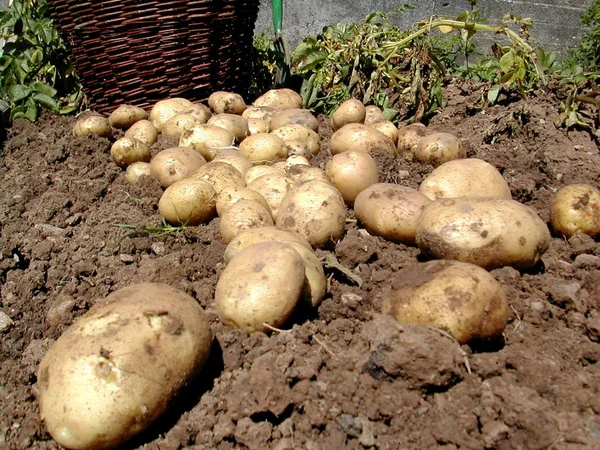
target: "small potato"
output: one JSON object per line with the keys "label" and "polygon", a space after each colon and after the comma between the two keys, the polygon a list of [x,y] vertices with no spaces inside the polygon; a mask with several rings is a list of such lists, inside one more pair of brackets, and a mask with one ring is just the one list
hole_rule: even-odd
{"label": "small potato", "polygon": [[187,225],[191,226],[206,223],[214,217],[216,209],[215,206],[217,193],[211,184],[203,180],[192,178],[188,178],[183,180],[175,182],[166,189],[160,199],[158,205],[158,209],[160,214],[168,223],[176,225]]}
{"label": "small potato", "polygon": [[509,265],[521,270],[535,266],[548,248],[550,241],[550,234],[546,225],[532,209],[518,202],[506,199],[481,197],[477,198],[465,197],[459,197],[448,199],[439,199],[431,202],[424,209],[417,222],[416,242],[422,252],[438,259],[451,259],[476,264],[488,270]]}
{"label": "small potato", "polygon": [[166,284],[132,284],[99,301],[63,333],[43,357],[37,374],[39,393],[40,413],[50,434],[62,447],[83,450],[115,448],[147,428],[163,414],[173,399],[199,372],[208,358],[212,342],[212,335],[208,319],[195,299]]}
{"label": "small potato", "polygon": [[157,141],[158,132],[150,120],[143,119],[138,121],[134,124],[125,132],[124,137],[134,138],[137,139],[150,147]]}
{"label": "small potato", "polygon": [[462,345],[473,341],[491,338],[501,335],[507,324],[509,306],[504,292],[499,282],[485,270],[475,265],[462,262],[442,260],[415,264],[400,271],[393,280],[390,288],[383,295],[382,313],[394,316],[401,323],[436,327],[447,332]]}
{"label": "small potato", "polygon": [[458,159],[466,158],[466,151],[457,137],[449,133],[443,133],[439,132],[430,134],[419,139],[415,152],[415,158],[422,163],[430,164],[437,167],[446,162]]}
{"label": "small potato", "polygon": [[332,115],[332,127],[335,132],[345,125],[352,123],[363,123],[366,115],[365,105],[361,101],[354,99],[350,99],[343,102]]}
{"label": "small potato", "polygon": [[217,114],[221,114],[225,113],[230,114],[241,114],[246,110],[247,106],[243,98],[239,94],[225,91],[218,91],[211,94],[208,99],[208,104],[213,111]]}
{"label": "small potato", "polygon": [[280,175],[276,174],[272,175],[267,174],[257,178],[247,185],[247,187],[261,194],[268,203],[273,219],[276,220],[281,202],[287,193],[295,187],[295,182],[289,178],[284,175],[286,174]]}
{"label": "small potato", "polygon": [[313,155],[306,144],[302,141],[297,139],[284,140],[287,147],[287,152],[288,156],[296,155],[304,157],[309,160],[313,158]]}
{"label": "small potato", "polygon": [[227,163],[219,161],[212,161],[200,167],[193,176],[193,178],[207,181],[207,182],[213,186],[217,194],[221,192],[226,186],[238,186],[242,187],[246,184],[243,175],[233,166]]}
{"label": "small potato", "polygon": [[144,109],[133,105],[121,105],[109,115],[108,120],[112,127],[120,129],[127,129],[140,120],[147,120],[149,116]]}
{"label": "small potato", "polygon": [[553,230],[558,234],[568,238],[577,233],[583,233],[588,235],[594,237],[600,234],[600,190],[593,186],[588,184],[572,184],[563,187],[559,190],[551,201],[550,210],[550,219]]}
{"label": "small potato", "polygon": [[131,184],[137,183],[139,179],[143,176],[152,176],[150,164],[146,162],[135,162],[127,167],[125,174],[126,180]]}
{"label": "small potato", "polygon": [[342,238],[345,231],[346,208],[342,196],[331,184],[321,181],[307,181],[297,186],[287,193],[280,204],[276,221],[278,227],[294,231],[305,237],[313,247],[322,247],[330,244]]}
{"label": "small potato", "polygon": [[187,131],[192,129],[197,126],[202,124],[193,114],[187,113],[178,113],[173,116],[163,124],[162,134],[165,136],[173,137],[179,140],[183,134]]}
{"label": "small potato", "polygon": [[235,186],[231,185],[226,187],[221,190],[217,197],[216,206],[217,214],[220,218],[229,207],[241,200],[248,200],[263,205],[269,212],[271,215],[269,205],[263,196],[256,191],[247,187]]}
{"label": "small potato", "polygon": [[241,232],[248,229],[274,225],[270,209],[255,201],[241,199],[226,209],[222,215],[219,224],[222,240],[226,245],[237,235]]}
{"label": "small potato", "polygon": [[255,166],[247,171],[245,175],[245,179],[246,185],[248,185],[258,178],[264,175],[273,175],[286,176],[286,173],[284,171],[273,166],[263,165]]}
{"label": "small potato", "polygon": [[112,129],[108,120],[108,119],[103,116],[95,114],[91,114],[79,119],[76,123],[73,129],[73,136],[85,136],[96,135],[107,138],[112,137]]}
{"label": "small potato", "polygon": [[220,127],[230,131],[235,137],[238,142],[243,141],[249,133],[248,120],[238,115],[225,113],[213,115],[207,123],[209,125]]}
{"label": "small potato", "polygon": [[400,128],[398,129],[397,146],[397,152],[405,159],[412,162],[415,158],[415,155],[419,141],[422,137],[426,136],[429,132],[423,123],[415,123]]}
{"label": "small potato", "polygon": [[353,205],[358,194],[370,186],[379,182],[379,176],[377,164],[373,158],[366,152],[350,150],[333,156],[327,165],[325,170],[332,183],[341,194],[344,200],[347,205]]}
{"label": "small potato", "polygon": [[293,166],[297,165],[301,165],[310,167],[310,163],[306,157],[299,155],[290,155],[286,160],[284,164],[284,168],[286,172],[287,173]]}
{"label": "small potato", "polygon": [[292,124],[299,124],[311,129],[316,132],[318,131],[318,120],[314,117],[310,111],[303,109],[287,109],[276,113],[271,117],[270,125],[271,131],[284,126]]}
{"label": "small potato", "polygon": [[312,156],[316,156],[320,151],[320,139],[318,134],[310,128],[300,124],[288,124],[280,127],[272,131],[270,134],[280,137],[283,141],[298,140],[304,143],[309,150]]}
{"label": "small potato", "polygon": [[113,159],[120,167],[125,168],[131,164],[139,161],[144,162],[150,162],[151,156],[149,148],[146,144],[136,139],[124,137],[117,140],[111,147],[110,154]]}
{"label": "small potato", "polygon": [[181,137],[179,141],[179,146],[186,147],[191,147],[202,155],[207,161],[211,161],[219,152],[221,149],[233,146],[236,137],[229,131],[219,127],[204,124],[200,124],[185,132]]}
{"label": "small potato", "polygon": [[377,130],[367,125],[355,123],[351,123],[344,126],[338,130],[332,135],[330,143],[330,152],[334,155],[350,150],[357,150],[364,151],[368,153],[376,149],[385,151],[392,154],[396,152],[396,147],[393,142],[389,137]]}
{"label": "small potato", "polygon": [[158,131],[162,132],[163,125],[173,116],[180,113],[183,113],[193,108],[194,103],[184,98],[175,97],[156,102],[152,108],[149,115],[149,119]]}
{"label": "small potato", "polygon": [[249,333],[257,331],[268,332],[272,327],[280,328],[292,314],[299,300],[305,281],[305,269],[303,259],[295,249],[287,244],[275,241],[258,243],[239,252],[224,269],[216,285],[214,306],[219,317],[224,324],[244,330]]}
{"label": "small potato", "polygon": [[241,155],[240,155],[238,150],[232,149],[226,149],[219,152],[212,161],[217,161],[224,162],[231,165],[242,173],[242,175],[245,175],[247,171],[254,167],[252,163],[248,159]]}
{"label": "small potato", "polygon": [[150,168],[152,173],[164,189],[176,182],[192,176],[201,167],[206,164],[205,158],[193,149],[189,147],[173,147],[164,150],[155,155],[150,162]]}
{"label": "small potato", "polygon": [[509,199],[513,198],[508,184],[499,171],[492,165],[482,160],[473,158],[448,161],[432,171],[422,182],[419,188],[420,192],[432,200],[439,198],[466,197],[495,197]]}
{"label": "small potato", "polygon": [[209,107],[203,104],[199,103],[193,103],[190,109],[183,111],[187,114],[190,114],[196,118],[199,124],[206,124],[211,117],[212,117],[212,113]]}
{"label": "small potato", "polygon": [[273,134],[263,133],[249,136],[240,144],[239,149],[240,154],[256,165],[259,164],[263,164],[287,157],[287,147],[281,138]]}
{"label": "small potato", "polygon": [[242,117],[248,119],[260,119],[265,120],[269,125],[272,118],[272,116],[276,114],[282,110],[276,107],[266,106],[250,106],[242,113]]}
{"label": "small potato", "polygon": [[316,180],[326,182],[331,185],[331,180],[326,172],[321,168],[302,165],[294,165],[287,171],[289,179],[290,177],[294,182],[298,184],[302,183],[306,181],[312,181]]}
{"label": "small potato", "polygon": [[425,206],[431,202],[428,198],[414,189],[389,183],[377,183],[367,188],[358,194],[354,203],[354,210],[357,218],[370,233],[395,242],[411,245],[415,243],[417,221]]}
{"label": "small potato", "polygon": [[301,96],[293,90],[286,88],[282,88],[280,89],[273,89],[268,91],[264,94],[257,98],[253,104],[253,106],[262,106],[260,107],[268,106],[278,108],[283,110],[290,109],[299,109],[303,108],[303,100]]}
{"label": "small potato", "polygon": [[398,136],[398,130],[396,126],[392,122],[388,120],[381,120],[371,124],[372,127],[381,132],[387,136],[393,141],[395,146],[397,144]]}
{"label": "small potato", "polygon": [[262,133],[268,133],[270,130],[269,121],[262,119],[251,118],[247,119],[248,125],[248,134],[251,135]]}
{"label": "small potato", "polygon": [[387,119],[382,110],[378,106],[374,105],[370,105],[365,107],[365,112],[364,125],[371,125],[376,122],[384,120],[388,120]]}

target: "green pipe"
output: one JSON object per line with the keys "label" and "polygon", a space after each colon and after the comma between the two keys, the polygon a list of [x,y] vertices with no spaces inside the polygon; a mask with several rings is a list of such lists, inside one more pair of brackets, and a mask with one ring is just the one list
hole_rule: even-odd
{"label": "green pipe", "polygon": [[273,22],[275,35],[277,36],[282,34],[283,28],[283,0],[272,0]]}

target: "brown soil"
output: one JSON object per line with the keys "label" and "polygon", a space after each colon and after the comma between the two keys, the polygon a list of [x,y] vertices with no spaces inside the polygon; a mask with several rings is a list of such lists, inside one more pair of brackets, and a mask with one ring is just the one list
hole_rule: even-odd
{"label": "brown soil", "polygon": [[[334,247],[338,260],[362,280],[360,287],[341,271],[330,268],[331,290],[313,317],[295,317],[286,332],[248,335],[219,324],[213,309],[213,291],[224,260],[217,222],[161,236],[149,236],[143,226],[160,226],[156,205],[162,189],[151,179],[131,187],[108,155],[110,141],[100,138],[74,138],[70,133],[74,118],[46,115],[36,124],[18,120],[10,129],[0,157],[0,310],[13,321],[0,334],[0,449],[57,449],[40,420],[36,396],[36,368],[47,347],[100,297],[131,283],[147,281],[168,283],[192,295],[209,313],[215,338],[214,350],[205,372],[181,395],[168,414],[127,448],[171,450],[182,448],[212,449],[430,449],[581,449],[598,448],[600,440],[600,252],[598,241],[582,235],[566,240],[554,236],[541,265],[525,273],[507,267],[491,271],[508,293],[511,315],[503,339],[477,347],[460,346],[436,329],[402,325],[379,313],[379,292],[392,281],[394,273],[421,258],[417,248],[386,242],[349,223],[346,237]],[[430,121],[431,129],[455,132],[469,148],[469,154],[492,162],[508,180],[515,198],[537,210],[547,221],[549,200],[559,186],[575,182],[600,183],[600,158],[598,147],[586,132],[556,129],[557,100],[550,92],[504,105],[481,109],[473,106],[481,93],[457,87],[448,88],[449,105]],[[431,169],[378,154],[384,179],[415,188]],[[323,119],[321,133],[326,141],[331,132]],[[153,148],[154,152],[173,143],[163,139]],[[324,164],[328,151],[326,146],[317,163]]]}

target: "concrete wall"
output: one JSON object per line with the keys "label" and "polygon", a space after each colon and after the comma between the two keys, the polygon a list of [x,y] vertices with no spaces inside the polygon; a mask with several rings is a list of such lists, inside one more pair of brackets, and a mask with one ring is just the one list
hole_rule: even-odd
{"label": "concrete wall", "polygon": [[[379,0],[332,0],[328,1],[312,0],[285,0],[284,30],[292,47],[298,44],[305,36],[319,33],[323,26],[343,22],[357,22],[373,11],[389,11],[401,4],[407,3],[415,7],[397,18],[395,23],[403,28],[407,28],[416,21],[422,20],[434,14],[447,17],[454,18],[461,12],[470,9],[468,0],[409,0],[401,1]],[[541,43],[545,49],[561,52],[568,46],[576,45],[581,32],[580,17],[592,0],[479,0],[477,5],[483,16],[489,19],[491,24],[499,20],[506,14],[510,13],[516,16],[533,18],[532,37]],[[256,32],[272,33],[271,0],[261,0],[259,16],[256,26]],[[483,45],[492,41],[489,37],[479,40]]]}

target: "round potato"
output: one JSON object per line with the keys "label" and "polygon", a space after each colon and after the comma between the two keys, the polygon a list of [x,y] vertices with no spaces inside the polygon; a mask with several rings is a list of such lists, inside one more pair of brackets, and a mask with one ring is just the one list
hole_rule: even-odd
{"label": "round potato", "polygon": [[415,150],[415,156],[418,161],[432,165],[437,167],[446,162],[458,159],[466,158],[466,151],[457,137],[449,133],[438,132],[427,135],[420,138]]}
{"label": "round potato", "polygon": [[[303,142],[313,156],[317,155],[320,151],[320,139],[317,133],[311,129],[301,124],[290,124],[279,127],[270,133],[279,137],[284,141],[299,141]],[[286,157],[287,155],[287,149],[286,151]]]}
{"label": "round potato", "polygon": [[120,167],[124,168],[136,162],[150,162],[151,156],[149,148],[146,144],[136,139],[124,137],[117,140],[111,147],[110,154],[113,159]]}
{"label": "round potato", "polygon": [[227,244],[237,235],[241,232],[251,228],[256,228],[274,225],[270,209],[261,203],[248,200],[241,199],[228,207],[220,217],[219,227],[223,242]]}
{"label": "round potato", "polygon": [[220,161],[212,161],[202,166],[194,173],[193,178],[207,181],[207,182],[213,186],[217,194],[221,192],[226,186],[245,186],[244,176],[234,167],[230,164]]}
{"label": "round potato", "polygon": [[156,102],[152,108],[149,115],[149,119],[158,131],[162,132],[163,125],[173,116],[180,113],[183,113],[193,108],[194,103],[184,98],[175,97]]}
{"label": "round potato", "polygon": [[254,166],[248,159],[241,155],[238,150],[232,149],[224,149],[215,156],[213,160],[215,162],[224,162],[231,165],[239,171],[243,175]]}
{"label": "round potato", "polygon": [[513,198],[507,182],[496,168],[483,160],[472,158],[449,161],[436,168],[424,179],[419,187],[419,191],[430,199],[460,197],[495,197],[509,199]]}
{"label": "round potato", "polygon": [[164,150],[155,155],[150,162],[150,168],[152,173],[164,189],[176,182],[190,177],[197,172],[199,168],[206,164],[205,158],[193,149],[189,147],[173,147]]}
{"label": "round potato", "polygon": [[233,146],[236,137],[228,130],[218,127],[204,124],[200,124],[185,132],[181,137],[179,141],[179,146],[184,147],[191,147],[202,155],[207,161],[211,161],[223,148],[228,148]]}
{"label": "round potato", "polygon": [[185,110],[184,113],[189,114],[195,117],[200,124],[206,124],[212,115],[210,108],[203,104],[199,103],[192,103],[190,109]]}
{"label": "round potato", "polygon": [[372,123],[370,126],[381,132],[387,136],[393,141],[394,145],[398,144],[397,143],[398,137],[398,130],[396,126],[392,122],[388,120],[383,120]]}
{"label": "round potato", "polygon": [[422,137],[426,136],[429,132],[423,123],[415,123],[402,127],[398,128],[397,141],[397,152],[407,160],[412,161],[415,159],[415,155],[419,141]]}
{"label": "round potato", "polygon": [[300,165],[310,167],[310,163],[306,157],[299,155],[291,155],[285,160],[284,167],[286,174],[293,166]]}
{"label": "round potato", "polygon": [[281,109],[276,107],[266,106],[250,106],[242,113],[242,117],[248,119],[261,119],[266,121],[270,125],[271,117],[281,111]]}
{"label": "round potato", "polygon": [[187,113],[180,113],[176,114],[170,118],[163,124],[162,133],[163,135],[180,139],[183,134],[187,131],[192,129],[197,126],[202,124],[196,116],[190,113],[186,112]]}
{"label": "round potato", "polygon": [[251,135],[262,133],[268,133],[270,130],[270,126],[268,120],[253,118],[249,118],[251,119],[247,119],[248,125],[248,134]]}
{"label": "round potato", "polygon": [[289,245],[279,242],[263,242],[251,246],[238,253],[224,269],[217,283],[215,294],[215,308],[219,317],[224,324],[244,330],[249,333],[257,331],[267,332],[272,327],[281,327],[292,314],[300,298],[305,279],[305,271],[303,259],[295,249]]}
{"label": "round potato", "polygon": [[140,120],[144,120],[148,119],[148,113],[142,108],[132,105],[121,105],[109,115],[108,120],[112,127],[122,129],[127,129]]}
{"label": "round potato", "polygon": [[373,158],[366,152],[350,150],[333,156],[326,166],[326,172],[332,183],[338,190],[341,194],[346,204],[353,205],[358,194],[370,186],[379,182],[379,176],[377,164]]}
{"label": "round potato", "polygon": [[240,94],[224,91],[218,91],[211,94],[208,99],[208,104],[213,111],[217,114],[221,114],[225,113],[230,114],[241,114],[248,108]]}
{"label": "round potato", "polygon": [[107,118],[97,114],[91,114],[78,119],[73,129],[73,136],[85,136],[96,135],[108,138],[112,137],[113,131]]}
{"label": "round potato", "polygon": [[131,184],[137,183],[142,176],[152,176],[150,164],[145,162],[135,162],[127,167],[125,175],[126,180]]}
{"label": "round potato", "polygon": [[158,209],[160,214],[168,223],[176,225],[197,225],[201,223],[206,223],[214,217],[216,209],[216,199],[217,193],[211,184],[203,180],[192,178],[188,178],[183,180],[175,182],[166,189],[160,199],[158,205]]}
{"label": "round potato", "polygon": [[266,208],[271,215],[269,205],[263,196],[255,190],[245,187],[230,185],[223,188],[217,197],[216,208],[218,216],[221,217],[230,206],[241,200],[248,200],[260,204]]}
{"label": "round potato", "polygon": [[300,140],[296,139],[292,139],[290,140],[284,140],[287,147],[287,152],[288,156],[296,155],[304,157],[309,160],[313,158],[313,155],[306,143]]}
{"label": "round potato", "polygon": [[281,138],[273,134],[267,133],[262,133],[249,136],[240,144],[239,149],[240,154],[246,158],[254,164],[263,164],[287,157],[287,147]]}
{"label": "round potato", "polygon": [[277,168],[277,167],[265,165],[258,165],[260,166],[255,166],[248,170],[245,175],[245,179],[246,185],[250,184],[256,179],[264,175],[277,175],[281,176],[286,177],[286,173],[282,170]]}
{"label": "round potato", "polygon": [[376,122],[384,120],[388,120],[387,119],[382,110],[378,106],[374,105],[369,105],[365,107],[365,112],[364,125],[371,125]]}
{"label": "round potato", "polygon": [[66,448],[86,450],[114,448],[147,428],[162,414],[175,396],[201,369],[208,358],[212,342],[209,323],[202,309],[193,298],[170,286],[161,284],[135,284],[116,291],[100,301],[63,333],[48,351],[40,363],[38,377],[40,412],[49,432],[58,443]]}
{"label": "round potato", "polygon": [[399,271],[383,298],[382,312],[393,316],[401,323],[429,326],[434,326],[447,332],[457,340],[459,344],[464,344],[477,340],[492,338],[501,335],[506,326],[508,318],[508,303],[501,285],[485,270],[478,266],[464,262],[443,260],[416,264]]}
{"label": "round potato", "polygon": [[370,186],[358,194],[354,203],[354,210],[357,218],[370,233],[392,241],[411,245],[415,243],[417,221],[425,206],[431,202],[428,198],[414,189],[390,183],[378,183]]}
{"label": "round potato", "polygon": [[563,187],[559,190],[551,201],[550,210],[550,219],[553,230],[557,233],[568,238],[577,233],[583,233],[588,235],[594,237],[600,234],[600,190],[593,186],[586,184],[572,184]]}
{"label": "round potato", "polygon": [[355,99],[349,99],[340,104],[340,105],[332,115],[332,127],[334,131],[338,130],[345,125],[352,123],[363,123],[366,115],[365,105],[359,100]]}
{"label": "round potato", "polygon": [[295,182],[283,174],[267,174],[257,178],[247,185],[247,187],[261,194],[268,203],[273,219],[276,220],[281,202],[287,193],[295,187]]}
{"label": "round potato", "polygon": [[294,165],[288,169],[287,174],[292,180],[298,184],[302,183],[306,181],[312,181],[317,180],[326,182],[330,184],[332,183],[328,175],[324,170],[317,167],[313,167],[304,165]]}
{"label": "round potato", "polygon": [[504,266],[512,266],[518,269],[526,269],[535,266],[548,248],[550,241],[550,234],[546,225],[532,209],[516,201],[497,198],[484,198],[459,197],[450,199],[439,199],[431,202],[424,209],[417,222],[416,242],[422,252],[438,259],[451,259],[476,264],[489,270]]}
{"label": "round potato", "polygon": [[271,131],[287,125],[295,124],[299,124],[311,129],[316,132],[318,131],[318,120],[313,116],[311,112],[305,109],[294,109],[288,109],[277,112],[271,117],[270,125]]}
{"label": "round potato", "polygon": [[209,125],[220,127],[230,131],[235,137],[238,142],[243,141],[249,133],[248,120],[236,114],[221,113],[222,114],[213,115],[207,123]]}
{"label": "round potato", "polygon": [[332,135],[330,143],[330,152],[334,155],[350,150],[358,150],[368,152],[378,149],[383,150],[389,153],[396,153],[396,147],[393,142],[389,137],[377,130],[367,125],[356,123],[351,123],[344,126],[338,130]]}
{"label": "round potato", "polygon": [[143,119],[133,124],[129,129],[125,132],[124,137],[134,138],[137,139],[145,144],[150,147],[157,141],[158,132],[154,125],[149,120]]}
{"label": "round potato", "polygon": [[289,109],[298,109],[303,108],[303,100],[301,96],[293,90],[286,88],[282,88],[280,89],[273,89],[268,91],[264,94],[257,98],[253,104],[253,106],[258,106],[262,107],[267,106],[282,109],[282,110]]}

